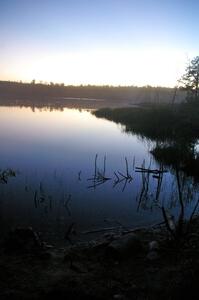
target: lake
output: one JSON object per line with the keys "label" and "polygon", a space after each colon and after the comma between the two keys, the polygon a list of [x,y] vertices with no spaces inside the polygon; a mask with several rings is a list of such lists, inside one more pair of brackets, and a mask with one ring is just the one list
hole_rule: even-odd
{"label": "lake", "polygon": [[[61,110],[39,109],[32,109],[28,107],[11,107],[1,106],[0,111],[0,169],[4,170],[10,168],[16,172],[16,177],[8,178],[8,183],[0,183],[0,218],[1,228],[4,233],[14,226],[31,226],[40,233],[45,239],[55,243],[64,243],[64,235],[72,223],[79,237],[85,231],[103,228],[123,226],[129,228],[153,224],[163,220],[159,200],[168,208],[177,213],[178,205],[174,198],[177,194],[176,180],[174,172],[168,169],[163,175],[160,190],[157,198],[158,179],[153,174],[143,177],[143,173],[136,172],[136,167],[142,167],[154,169],[159,169],[160,165],[155,160],[150,152],[153,146],[153,142],[135,135],[125,132],[124,127],[108,120],[96,118],[91,111],[65,108]],[[128,171],[132,179],[125,179],[122,175],[126,176],[126,163],[128,163]],[[187,177],[188,187],[193,186],[192,179]],[[193,187],[193,194],[197,192]],[[106,177],[110,180],[101,180]],[[145,185],[143,192],[143,181]]]}

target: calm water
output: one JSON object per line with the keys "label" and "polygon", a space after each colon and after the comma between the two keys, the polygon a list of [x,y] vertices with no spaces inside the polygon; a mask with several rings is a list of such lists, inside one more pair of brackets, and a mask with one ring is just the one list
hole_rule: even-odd
{"label": "calm water", "polygon": [[[125,226],[130,227],[152,224],[162,219],[161,212],[154,201],[157,185],[157,179],[150,177],[149,189],[147,193],[149,199],[138,204],[142,186],[142,175],[135,172],[135,166],[140,167],[145,159],[146,168],[151,164],[151,168],[159,168],[149,151],[152,144],[134,135],[124,133],[123,128],[112,122],[96,118],[88,111],[83,111],[68,109],[53,111],[14,107],[0,107],[0,170],[10,168],[17,171],[17,177],[9,179],[8,184],[0,184],[0,220],[1,226],[5,231],[16,225],[29,225],[39,231],[51,241],[64,240],[64,234],[70,224],[75,223],[75,227],[78,233],[91,229],[107,227],[118,226],[118,222]],[[169,200],[175,192],[174,176],[169,172],[164,175],[161,190],[161,199],[170,205]],[[104,156],[106,156],[106,176],[112,179],[102,184],[92,188],[93,182],[89,179],[95,174],[95,157],[98,153],[97,166],[101,173],[104,167]],[[125,174],[125,156],[129,165],[129,172],[134,179],[130,182],[121,181],[117,184],[115,172],[119,171]]]}

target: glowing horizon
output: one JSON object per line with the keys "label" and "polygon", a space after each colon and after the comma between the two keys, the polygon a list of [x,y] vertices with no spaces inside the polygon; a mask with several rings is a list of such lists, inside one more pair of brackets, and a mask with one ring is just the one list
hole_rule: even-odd
{"label": "glowing horizon", "polygon": [[199,54],[199,42],[196,38],[199,29],[198,16],[199,3],[195,0],[186,1],[182,0],[179,7],[179,0],[169,0],[163,3],[156,0],[146,0],[142,1],[132,0],[118,0],[84,1],[76,0],[72,1],[64,0],[36,0],[32,1],[22,0],[9,0],[0,2],[0,79],[29,82],[34,79],[37,81],[63,83],[67,85],[108,85],[163,86],[172,87],[176,85],[177,81],[183,74],[187,59]]}
{"label": "glowing horizon", "polygon": [[30,82],[34,79],[38,82],[46,82],[63,83],[66,85],[109,85],[116,86],[120,85],[125,86],[133,85],[138,86],[161,86],[172,87],[176,85],[185,68],[186,60],[185,54],[179,51],[158,49],[153,49],[143,50],[141,49],[136,51],[122,50],[119,51],[103,50],[92,52],[74,53],[72,52],[66,54],[62,53],[34,57],[34,59],[26,58],[23,63],[22,58],[16,63],[9,66],[1,79],[6,80],[13,80],[17,81]]}

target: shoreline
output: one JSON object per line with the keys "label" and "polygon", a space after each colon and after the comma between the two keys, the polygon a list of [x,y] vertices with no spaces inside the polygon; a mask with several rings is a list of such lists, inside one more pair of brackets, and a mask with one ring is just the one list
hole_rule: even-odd
{"label": "shoreline", "polygon": [[[154,229],[144,229],[126,234],[118,234],[118,232],[111,232],[100,235],[98,239],[94,239],[88,242],[80,243],[61,248],[53,247],[37,240],[37,234],[26,229],[16,231],[8,244],[2,244],[0,259],[0,295],[1,299],[52,299],[56,298],[61,299],[109,299],[156,299],[188,299],[194,299],[194,293],[197,289],[199,268],[199,262],[198,251],[199,247],[198,218],[194,218],[192,222],[189,233],[179,240],[173,240],[164,226],[160,226]],[[23,240],[17,241],[19,236],[23,236]],[[38,244],[35,249],[35,238]],[[17,242],[20,247],[16,248]]]}

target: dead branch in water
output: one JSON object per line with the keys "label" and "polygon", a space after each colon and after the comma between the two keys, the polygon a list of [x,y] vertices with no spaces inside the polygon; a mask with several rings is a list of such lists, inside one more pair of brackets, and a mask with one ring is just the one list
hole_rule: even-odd
{"label": "dead branch in water", "polygon": [[106,156],[104,156],[103,169],[103,171],[100,171],[97,166],[97,161],[98,155],[97,153],[95,157],[95,161],[94,176],[91,178],[86,179],[89,181],[91,181],[94,183],[91,185],[87,187],[90,188],[94,188],[94,189],[98,186],[104,183],[109,180],[111,180],[112,179],[108,177],[107,178],[105,174],[106,172]]}
{"label": "dead branch in water", "polygon": [[124,191],[128,182],[129,184],[133,179],[134,178],[130,175],[129,170],[128,161],[126,157],[125,158],[125,163],[126,169],[126,173],[124,174],[119,171],[115,172],[114,173],[116,177],[116,180],[114,182],[113,188],[114,187],[118,184],[122,182],[124,182],[124,187],[123,185],[122,191]]}
{"label": "dead branch in water", "polygon": [[148,169],[141,167],[136,167],[136,168],[135,172],[146,173],[150,173],[160,175],[158,174],[169,172],[166,170],[160,169],[162,170],[158,169],[160,170],[156,169],[152,169],[148,168]]}
{"label": "dead branch in water", "polygon": [[154,228],[165,224],[165,222],[160,222],[149,226],[136,227],[131,229],[124,228],[123,225],[114,227],[108,227],[96,229],[85,231],[81,233],[84,234],[89,234],[100,233],[104,232],[125,229],[122,232],[123,235],[126,234],[132,233],[137,231],[144,230],[151,228]]}

